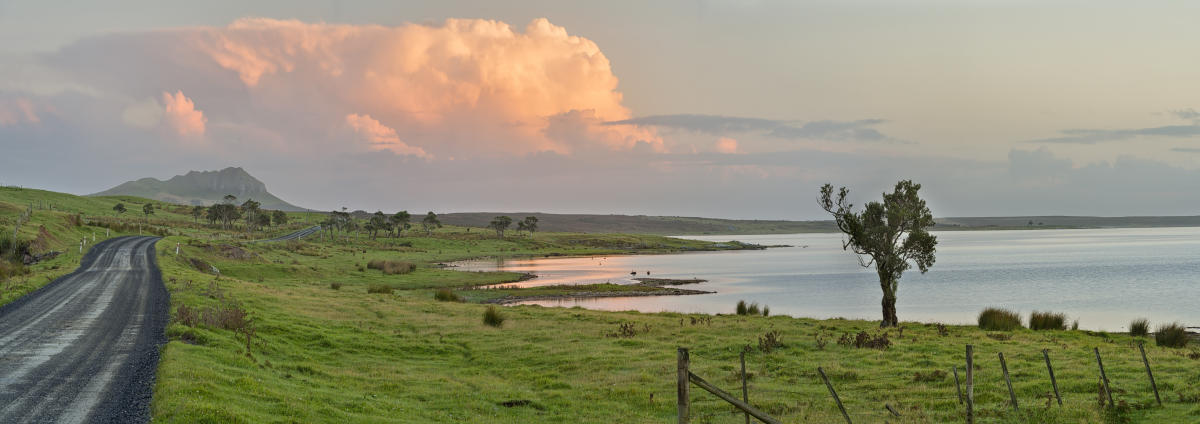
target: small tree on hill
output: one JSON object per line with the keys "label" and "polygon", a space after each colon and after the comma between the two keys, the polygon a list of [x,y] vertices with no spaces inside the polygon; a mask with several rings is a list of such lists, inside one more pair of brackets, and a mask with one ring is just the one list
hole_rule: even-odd
{"label": "small tree on hill", "polygon": [[285,212],[278,210],[272,212],[272,219],[275,226],[285,225],[288,221],[288,216]]}
{"label": "small tree on hill", "polygon": [[405,230],[409,228],[409,223],[411,219],[411,215],[406,211],[400,211],[388,218],[389,219],[395,230],[397,237]]}
{"label": "small tree on hill", "polygon": [[149,203],[148,203],[143,206],[143,212],[146,218],[147,223],[148,221],[149,216],[155,213],[153,205]]}
{"label": "small tree on hill", "polygon": [[376,239],[379,231],[383,231],[390,232],[392,225],[388,217],[381,211],[377,211],[372,215],[367,224],[366,228],[368,231],[371,239]]}
{"label": "small tree on hill", "polygon": [[853,205],[847,202],[848,189],[841,187],[835,198],[832,185],[826,184],[821,188],[818,203],[826,211],[832,214],[839,230],[848,236],[842,247],[857,253],[860,264],[864,267],[875,266],[883,293],[881,327],[893,327],[898,325],[895,303],[898,282],[903,272],[911,267],[910,262],[915,263],[921,272],[925,273],[934,264],[937,239],[925,230],[935,224],[931,212],[924,201],[917,195],[921,186],[908,179],[897,183],[892,194],[884,193],[882,202],[869,202],[861,212],[853,212]]}
{"label": "small tree on hill", "polygon": [[496,231],[498,238],[503,238],[505,230],[512,224],[512,218],[505,216],[497,216],[489,223],[488,227]]}
{"label": "small tree on hill", "polygon": [[193,216],[194,222],[198,222],[198,219],[204,215],[205,209],[203,206],[198,205],[193,207],[191,211],[191,215]]}
{"label": "small tree on hill", "polygon": [[527,231],[532,239],[534,233],[537,229],[538,218],[534,216],[527,216],[524,220],[520,221],[517,228],[518,232],[523,231]]}
{"label": "small tree on hill", "polygon": [[442,225],[436,214],[430,210],[422,221],[422,226],[425,231],[430,236],[435,228],[441,228]]}
{"label": "small tree on hill", "polygon": [[127,210],[126,206],[122,203],[117,203],[112,209],[114,210],[115,214],[115,216],[121,214],[125,213]]}

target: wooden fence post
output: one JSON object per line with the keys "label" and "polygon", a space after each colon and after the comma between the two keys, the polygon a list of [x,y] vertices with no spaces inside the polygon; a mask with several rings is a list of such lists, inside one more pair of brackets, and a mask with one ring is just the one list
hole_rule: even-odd
{"label": "wooden fence post", "polygon": [[953,366],[953,373],[956,385],[956,390],[958,398],[960,405],[964,403],[962,391],[958,373],[957,372],[957,366]]}
{"label": "wooden fence post", "polygon": [[885,407],[888,411],[890,413],[894,416],[896,417],[900,417],[901,416],[899,412],[890,405],[885,403]]}
{"label": "wooden fence post", "polygon": [[818,367],[818,371],[820,375],[830,392],[841,412],[847,423],[848,424],[852,424],[851,418],[849,416],[841,401],[832,385],[821,367]]}
{"label": "wooden fence post", "polygon": [[689,420],[689,405],[690,399],[689,372],[689,354],[687,348],[678,347],[677,364],[677,402],[678,424],[688,424]]}
{"label": "wooden fence post", "polygon": [[1143,342],[1139,342],[1138,346],[1153,390],[1158,404],[1160,406],[1162,405],[1160,396],[1158,391],[1156,385],[1147,356],[1144,350]]}
{"label": "wooden fence post", "polygon": [[1010,399],[1013,405],[1014,411],[1018,411],[1018,404],[1016,396],[1013,388],[1011,382],[1004,357],[1002,352],[998,353],[999,358],[1002,368],[1003,375],[1010,395]]}
{"label": "wooden fence post", "polygon": [[1101,356],[1098,350],[1098,346],[1094,350],[1098,365],[1100,374],[1100,379],[1103,384],[1104,390],[1106,394],[1110,408],[1114,407],[1113,402],[1112,393],[1110,389],[1109,382],[1106,376],[1104,368],[1102,363]]}
{"label": "wooden fence post", "polygon": [[[743,401],[747,404],[749,404],[748,398],[747,379],[745,360],[745,350],[742,350],[740,354],[741,374],[741,378],[743,397]],[[745,416],[745,420],[746,424],[750,424],[750,416],[748,412],[744,412]]]}
{"label": "wooden fence post", "polygon": [[1044,349],[1042,351],[1049,374],[1055,396],[1060,407],[1062,406],[1062,402],[1056,380],[1048,353],[1048,349]]}
{"label": "wooden fence post", "polygon": [[969,344],[966,347],[966,377],[967,393],[966,397],[967,419],[968,424],[974,424],[973,409],[973,403],[974,399],[973,394],[973,346]]}

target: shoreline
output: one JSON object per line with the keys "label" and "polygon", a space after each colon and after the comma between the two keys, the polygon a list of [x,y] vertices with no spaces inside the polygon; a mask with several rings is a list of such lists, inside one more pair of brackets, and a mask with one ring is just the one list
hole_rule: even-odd
{"label": "shoreline", "polygon": [[[524,296],[514,295],[484,300],[478,303],[485,304],[491,304],[508,305],[530,301],[557,300],[578,300],[603,298],[626,297],[669,296],[678,296],[712,294],[717,292],[711,291],[671,288],[662,288],[661,290],[645,291],[585,291],[561,294]],[[647,288],[656,286],[643,286]]]}

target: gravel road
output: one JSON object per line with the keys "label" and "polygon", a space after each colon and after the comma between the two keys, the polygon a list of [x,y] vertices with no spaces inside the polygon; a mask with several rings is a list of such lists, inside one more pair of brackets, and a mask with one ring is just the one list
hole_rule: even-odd
{"label": "gravel road", "polygon": [[154,244],[157,237],[121,237],[102,242],[91,249],[77,270],[28,295],[0,308],[0,423],[146,422],[149,418],[149,408],[160,348],[165,341],[164,330],[169,311],[167,293],[156,263]]}

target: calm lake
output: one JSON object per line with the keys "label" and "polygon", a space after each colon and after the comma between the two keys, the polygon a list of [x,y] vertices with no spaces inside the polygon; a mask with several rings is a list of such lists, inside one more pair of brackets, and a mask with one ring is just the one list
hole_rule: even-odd
{"label": "calm lake", "polygon": [[[1033,309],[1067,313],[1070,320],[1079,319],[1082,329],[1125,331],[1131,318],[1148,317],[1152,324],[1174,321],[1200,326],[1200,227],[1179,228],[936,232],[939,241],[936,265],[925,275],[914,269],[906,272],[900,281],[897,306],[900,320],[972,324],[980,310],[991,305],[1019,310],[1026,320]],[[840,234],[798,234],[742,236],[698,236],[686,238],[719,241],[734,240],[767,245],[789,244],[796,247],[751,251],[713,252],[658,255],[475,261],[459,263],[462,270],[499,270],[537,273],[539,277],[519,284],[524,286],[605,282],[632,283],[630,271],[642,277],[699,278],[709,281],[684,287],[718,292],[705,295],[620,298],[527,302],[547,306],[579,306],[591,309],[720,313],[732,313],[738,299],[770,306],[771,315],[821,318],[840,317],[879,320],[881,293],[874,270],[861,268],[853,254],[842,250]]]}

